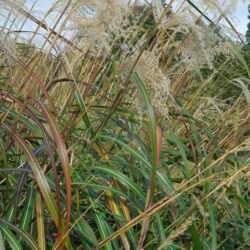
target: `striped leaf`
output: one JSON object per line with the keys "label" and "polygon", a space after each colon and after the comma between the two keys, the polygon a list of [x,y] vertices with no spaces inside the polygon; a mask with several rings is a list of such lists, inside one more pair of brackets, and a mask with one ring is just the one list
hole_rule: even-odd
{"label": "striped leaf", "polygon": [[37,226],[38,238],[38,242],[39,250],[46,250],[45,230],[44,225],[44,221],[43,210],[41,197],[39,193],[37,193],[35,198],[36,202],[36,216]]}

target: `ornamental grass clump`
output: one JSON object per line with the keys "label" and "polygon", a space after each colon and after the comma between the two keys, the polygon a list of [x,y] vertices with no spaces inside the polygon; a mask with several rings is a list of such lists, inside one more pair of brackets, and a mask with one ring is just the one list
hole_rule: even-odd
{"label": "ornamental grass clump", "polygon": [[0,249],[226,249],[249,249],[249,145],[250,122],[249,107],[250,97],[249,90],[250,76],[248,52],[243,47],[244,41],[233,25],[231,13],[238,1],[173,0],[169,1],[85,0],[29,1],[1,0],[0,6]]}
{"label": "ornamental grass clump", "polygon": [[126,24],[130,11],[127,3],[125,0],[113,1],[115,0],[97,1],[89,1],[84,0],[75,2],[75,11],[69,14],[69,18],[68,22],[69,24],[68,28],[75,31],[78,38],[81,42],[81,46],[84,46],[101,49],[108,49],[111,44],[112,40],[119,35],[122,29]]}

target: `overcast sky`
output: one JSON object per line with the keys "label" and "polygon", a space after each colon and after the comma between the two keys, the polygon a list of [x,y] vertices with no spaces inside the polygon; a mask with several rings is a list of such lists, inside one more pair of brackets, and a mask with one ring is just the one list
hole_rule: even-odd
{"label": "overcast sky", "polygon": [[[247,30],[247,25],[249,21],[248,18],[248,4],[250,4],[250,0],[236,0],[237,2],[236,8],[232,13],[231,12],[229,17],[232,22],[239,33],[245,35],[245,34]],[[183,2],[183,0],[175,0],[173,5],[177,4],[179,2]],[[234,0],[226,0],[223,2],[229,3]],[[218,0],[218,2],[222,1],[223,0]],[[202,7],[202,4],[199,6]],[[208,14],[209,16],[209,13],[205,13]],[[198,2],[198,1],[199,0],[195,1]]]}
{"label": "overcast sky", "polygon": [[[248,18],[248,4],[250,4],[250,0],[238,0],[237,7],[235,11],[231,13],[230,18],[238,32],[239,32],[243,35],[245,35],[247,29],[247,25],[249,21]],[[54,1],[55,0],[38,0],[36,4],[35,12],[37,13],[42,12],[46,12],[51,5]],[[25,4],[27,8],[30,8],[32,4],[36,0],[26,0],[26,4]],[[184,0],[175,0],[174,3],[182,2]],[[232,0],[224,0],[227,1],[234,1]],[[49,24],[49,20],[46,20],[48,23]],[[0,26],[1,24],[1,18],[0,20]],[[151,0],[146,1],[151,2]],[[137,0],[133,0],[131,1],[135,1]],[[138,1],[142,1],[144,0],[140,0]],[[220,0],[218,0],[219,3]],[[42,18],[42,16],[39,17]]]}
{"label": "overcast sky", "polygon": [[[246,33],[248,20],[248,4],[250,4],[250,0],[238,0],[237,6],[236,10],[232,13],[233,18],[233,22],[235,25],[238,31],[239,32],[244,35]],[[49,6],[53,0],[41,0],[43,1],[38,1],[38,5],[42,8],[45,8]],[[28,0],[28,2],[34,2],[34,0]],[[152,2],[149,0],[148,0],[148,2]],[[231,0],[226,0],[229,1],[233,1]],[[178,1],[179,0],[175,1],[178,2]]]}
{"label": "overcast sky", "polygon": [[[245,1],[239,0],[236,11],[232,14],[235,15],[235,20],[234,20],[237,26],[238,31],[243,34],[245,34],[247,29],[247,25],[250,20],[248,20],[248,4],[250,4],[250,1]],[[230,1],[232,0],[227,0]]]}

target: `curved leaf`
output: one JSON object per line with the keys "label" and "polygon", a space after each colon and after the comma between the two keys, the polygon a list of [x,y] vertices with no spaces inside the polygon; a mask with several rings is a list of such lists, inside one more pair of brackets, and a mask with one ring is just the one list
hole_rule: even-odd
{"label": "curved leaf", "polygon": [[137,185],[130,179],[119,171],[117,170],[115,170],[109,167],[103,167],[99,166],[101,167],[95,167],[96,170],[101,172],[105,172],[103,173],[108,174],[114,177],[122,184],[128,188],[129,188],[137,194],[140,198],[144,199],[145,197],[145,195],[141,188]]}

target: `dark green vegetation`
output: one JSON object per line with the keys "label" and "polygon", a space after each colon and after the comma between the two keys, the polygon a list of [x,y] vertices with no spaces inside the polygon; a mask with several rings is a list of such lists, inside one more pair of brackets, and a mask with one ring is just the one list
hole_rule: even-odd
{"label": "dark green vegetation", "polygon": [[250,56],[250,3],[248,6],[248,14],[249,14],[248,16],[249,22],[247,26],[248,30],[247,28],[246,36],[246,39],[245,52],[246,53],[248,58],[250,58],[249,54]]}
{"label": "dark green vegetation", "polygon": [[[56,8],[48,11],[47,16],[55,10],[56,18],[51,27],[33,15],[33,10],[26,10],[16,1],[6,0],[5,25],[0,32],[0,174],[0,250],[9,249],[142,249],[250,249],[249,226],[250,197],[249,193],[250,109],[249,76],[250,78],[249,49],[223,35],[223,31],[209,21],[206,15],[190,0],[187,4],[198,15],[183,22],[181,11],[174,13],[170,4],[162,4],[163,12],[158,19],[153,7],[138,6],[132,9],[120,34],[112,24],[116,13],[109,20],[108,42],[101,49],[99,44],[105,40],[106,29],[100,42],[97,37],[94,45],[81,42],[92,28],[81,31],[82,26],[77,15],[78,6],[75,1],[60,1],[62,5],[59,12]],[[210,35],[216,36],[216,45],[228,45],[228,51],[219,51],[211,58],[210,46],[215,47]],[[76,36],[69,37],[65,17],[73,24],[77,19]],[[32,21],[38,28],[28,36],[25,28]],[[110,14],[105,8],[100,10],[102,14]],[[92,35],[97,35],[102,21]],[[18,29],[15,20],[22,24]],[[203,57],[208,59],[202,64]]]}
{"label": "dark green vegetation", "polygon": [[248,16],[249,22],[247,28],[248,26],[248,29],[246,33],[246,37],[248,45],[250,42],[250,5],[249,3],[248,9],[249,15]]}

